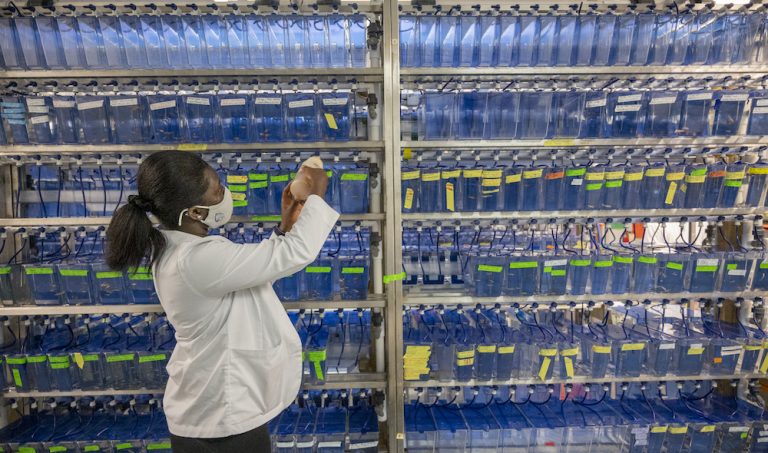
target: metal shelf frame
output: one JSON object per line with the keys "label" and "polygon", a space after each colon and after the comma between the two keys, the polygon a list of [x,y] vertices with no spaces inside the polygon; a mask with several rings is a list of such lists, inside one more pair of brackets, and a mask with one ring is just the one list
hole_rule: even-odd
{"label": "metal shelf frame", "polygon": [[665,66],[647,65],[645,66],[613,66],[539,67],[410,67],[401,69],[401,76],[405,79],[415,79],[423,77],[452,77],[457,80],[465,79],[475,81],[480,77],[488,77],[496,80],[501,77],[530,78],[541,79],[547,77],[561,78],[568,80],[578,77],[593,79],[631,78],[640,80],[651,77],[661,79],[678,77],[684,79],[691,77],[695,79],[720,76],[738,76],[763,77],[768,71],[768,66],[762,65],[720,65],[698,66]]}
{"label": "metal shelf frame", "polygon": [[710,148],[727,147],[739,148],[744,147],[759,147],[768,146],[768,137],[760,136],[737,136],[717,137],[706,137],[653,138],[649,137],[628,139],[578,139],[568,138],[534,139],[486,140],[440,140],[404,141],[400,143],[401,148],[420,149],[517,149],[535,148],[548,149],[577,148],[609,147],[607,148],[626,147],[706,147]]}

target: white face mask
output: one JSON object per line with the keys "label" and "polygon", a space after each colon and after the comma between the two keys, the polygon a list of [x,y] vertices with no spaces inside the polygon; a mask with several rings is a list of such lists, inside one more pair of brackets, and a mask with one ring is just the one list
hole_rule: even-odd
{"label": "white face mask", "polygon": [[[228,223],[231,218],[233,211],[233,200],[232,195],[229,189],[225,187],[225,193],[222,201],[217,204],[209,206],[194,206],[193,208],[208,209],[207,218],[199,220],[210,228],[218,228]],[[178,225],[181,226],[183,215],[188,212],[191,208],[187,208],[180,212]]]}

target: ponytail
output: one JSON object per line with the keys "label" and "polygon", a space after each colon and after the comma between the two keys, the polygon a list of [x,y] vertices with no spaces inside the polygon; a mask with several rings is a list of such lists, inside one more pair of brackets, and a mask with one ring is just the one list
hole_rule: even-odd
{"label": "ponytail", "polygon": [[113,269],[124,270],[147,263],[151,267],[160,259],[166,249],[166,240],[162,232],[154,226],[146,212],[152,213],[166,229],[179,229],[178,218],[183,210],[199,204],[207,189],[205,171],[211,167],[196,154],[178,151],[165,151],[152,154],[140,164],[137,177],[138,195],[129,196],[128,203],[115,211],[107,231],[106,263]]}

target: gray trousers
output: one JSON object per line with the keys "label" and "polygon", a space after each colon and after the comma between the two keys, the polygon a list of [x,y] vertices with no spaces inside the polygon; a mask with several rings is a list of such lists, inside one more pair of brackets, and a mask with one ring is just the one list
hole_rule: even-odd
{"label": "gray trousers", "polygon": [[271,442],[268,430],[267,424],[241,434],[220,438],[189,438],[171,435],[171,444],[173,453],[269,453],[271,450]]}

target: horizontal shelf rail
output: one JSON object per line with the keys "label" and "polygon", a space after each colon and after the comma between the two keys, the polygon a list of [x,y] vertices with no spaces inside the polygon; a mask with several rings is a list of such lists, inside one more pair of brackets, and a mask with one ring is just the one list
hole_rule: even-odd
{"label": "horizontal shelf rail", "polygon": [[767,374],[749,373],[742,373],[729,375],[717,375],[703,374],[695,376],[668,375],[666,376],[644,375],[637,377],[610,377],[596,378],[589,376],[578,376],[568,379],[555,378],[546,380],[542,380],[534,378],[528,378],[505,380],[480,380],[458,381],[454,380],[446,381],[435,380],[419,381],[405,381],[404,386],[408,388],[464,387],[481,386],[537,385],[576,383],[628,383],[639,382],[684,381],[723,380],[754,379],[766,378]]}
{"label": "horizontal shelf rail", "polygon": [[[621,138],[589,139],[556,138],[550,139],[521,139],[499,140],[477,140],[473,139],[461,140],[441,140],[401,141],[401,148],[422,149],[492,149],[515,148],[573,148],[596,147],[671,147],[675,146],[694,147],[735,147],[768,146],[768,137],[760,136],[724,136],[722,137],[690,137],[658,138],[650,137],[625,139]],[[619,154],[616,159],[620,158]]]}
{"label": "horizontal shelf rail", "polygon": [[[204,77],[219,80],[230,78],[244,77],[249,82],[255,78],[264,78],[263,82],[267,82],[267,78],[280,78],[297,79],[333,77],[354,79],[359,82],[383,82],[383,69],[379,67],[344,67],[342,68],[272,68],[234,69],[230,68],[210,69],[116,69],[112,70],[62,69],[40,70],[11,70],[0,72],[0,80],[16,79],[27,80],[40,80],[103,79],[107,81],[137,80],[146,78],[159,79],[166,78],[175,80],[183,84],[185,80],[199,80]],[[343,78],[340,82],[347,82]]]}
{"label": "horizontal shelf rail", "polygon": [[768,74],[768,66],[764,65],[671,65],[667,66],[649,65],[637,66],[542,66],[528,67],[524,66],[508,67],[407,67],[401,68],[401,76],[407,77],[422,76],[439,76],[468,77],[475,81],[478,76],[487,76],[495,78],[507,76],[512,77],[523,77],[540,78],[550,76],[562,76],[569,79],[580,76],[592,78],[630,77],[634,79],[639,79],[651,77],[662,78],[679,76],[683,78],[692,77],[696,78],[701,77],[722,75],[761,76]]}
{"label": "horizontal shelf rail", "polygon": [[298,151],[349,150],[383,151],[384,143],[380,141],[357,140],[359,141],[334,141],[314,142],[240,143],[227,143],[193,144],[189,143],[175,144],[109,144],[99,145],[77,144],[55,145],[6,145],[0,146],[0,156],[14,156],[26,154],[37,154],[44,155],[73,154],[77,155],[121,153],[125,154],[140,153],[147,153],[171,150],[177,150],[208,153],[219,152],[252,152],[257,151],[274,153],[278,152],[293,153]]}

